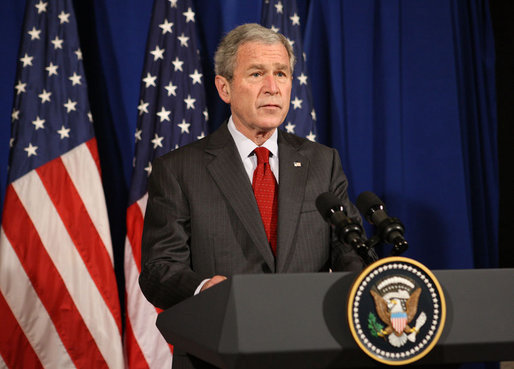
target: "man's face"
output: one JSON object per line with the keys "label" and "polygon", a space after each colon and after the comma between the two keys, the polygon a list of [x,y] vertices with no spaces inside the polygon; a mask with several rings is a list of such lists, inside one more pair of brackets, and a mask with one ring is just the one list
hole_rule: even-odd
{"label": "man's face", "polygon": [[217,75],[216,86],[223,101],[230,104],[234,124],[245,135],[272,131],[283,122],[289,109],[292,80],[289,58],[285,47],[280,43],[270,45],[257,42],[247,42],[240,46],[236,55],[236,63],[232,81],[230,83],[223,77]]}

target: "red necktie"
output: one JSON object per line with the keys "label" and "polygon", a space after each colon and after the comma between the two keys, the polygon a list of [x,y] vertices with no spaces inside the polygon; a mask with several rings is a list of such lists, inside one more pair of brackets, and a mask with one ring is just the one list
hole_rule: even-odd
{"label": "red necktie", "polygon": [[278,194],[277,183],[269,164],[269,150],[263,147],[257,147],[254,151],[257,156],[257,166],[254,172],[252,186],[264,226],[268,240],[271,246],[274,255],[276,255],[277,234],[278,202]]}

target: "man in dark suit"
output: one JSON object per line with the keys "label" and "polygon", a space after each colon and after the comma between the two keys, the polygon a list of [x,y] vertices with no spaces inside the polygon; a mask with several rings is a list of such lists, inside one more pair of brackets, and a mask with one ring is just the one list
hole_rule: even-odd
{"label": "man in dark suit", "polygon": [[[164,155],[154,161],[149,182],[149,195],[142,242],[142,267],[140,285],[147,299],[156,306],[165,309],[235,274],[250,273],[278,273],[359,270],[363,267],[362,259],[349,247],[340,243],[316,209],[315,200],[320,193],[331,191],[340,198],[350,217],[359,218],[358,212],[348,199],[347,183],[337,151],[277,129],[283,122],[289,109],[294,55],[291,46],[284,36],[256,24],[247,24],[232,30],[221,42],[215,55],[216,87],[221,99],[230,105],[232,116],[217,131],[205,138]],[[270,182],[264,186],[273,190],[267,210],[263,210],[261,196],[254,192],[260,180],[254,172],[259,166]],[[196,367],[175,352],[173,367]],[[254,153],[264,151],[270,160],[263,163]]]}

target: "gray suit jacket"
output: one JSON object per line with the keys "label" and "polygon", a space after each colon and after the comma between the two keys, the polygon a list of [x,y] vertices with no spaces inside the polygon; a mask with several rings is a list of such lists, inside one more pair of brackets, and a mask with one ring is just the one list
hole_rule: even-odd
{"label": "gray suit jacket", "polygon": [[337,151],[327,147],[279,130],[278,142],[279,152],[279,188],[277,257],[273,256],[264,229],[248,175],[245,171],[234,142],[225,123],[210,136],[171,152],[155,160],[149,182],[149,194],[142,241],[142,268],[139,282],[143,292],[149,301],[156,306],[165,309],[192,295],[202,280],[217,274],[228,276],[245,273],[272,273],[317,272],[332,270],[362,270],[362,259],[351,249],[337,241],[330,227],[316,210],[315,201],[319,194],[330,191],[340,197],[350,216],[360,219],[358,212],[348,198],[346,177],[343,172]]}

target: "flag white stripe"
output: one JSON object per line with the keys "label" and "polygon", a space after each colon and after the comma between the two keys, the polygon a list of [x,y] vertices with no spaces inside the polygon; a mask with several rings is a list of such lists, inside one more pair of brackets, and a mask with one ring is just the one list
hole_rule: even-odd
{"label": "flag white stripe", "polygon": [[61,157],[71,179],[74,184],[101,239],[113,263],[113,256],[112,245],[106,206],[103,189],[101,184],[102,182],[95,162],[87,145],[85,143],[78,146]]}
{"label": "flag white stripe", "polygon": [[96,342],[99,349],[110,368],[124,368],[123,355],[121,345],[121,337],[115,320],[97,288],[90,276],[88,270],[75,246],[39,177],[34,170],[12,183],[16,192],[33,223],[45,248],[62,278],[85,323]]}
{"label": "flag white stripe", "polygon": [[[42,364],[46,368],[71,368],[75,367],[60,338],[51,319],[33,287],[24,269],[5,234],[2,227],[0,234],[0,288],[5,299],[17,321]],[[5,368],[6,364],[2,362],[0,367]],[[12,277],[16,276],[15,282]]]}
{"label": "flag white stripe", "polygon": [[148,193],[145,193],[137,202],[138,205],[140,209],[143,216],[144,217],[146,210],[147,203],[148,199]]}
{"label": "flag white stripe", "polygon": [[132,252],[132,248],[127,237],[125,251],[125,281],[127,292],[127,314],[136,340],[150,368],[171,368],[172,356],[169,346],[158,330],[155,324],[158,315],[155,307],[146,300],[140,289],[138,282],[139,272]]}

